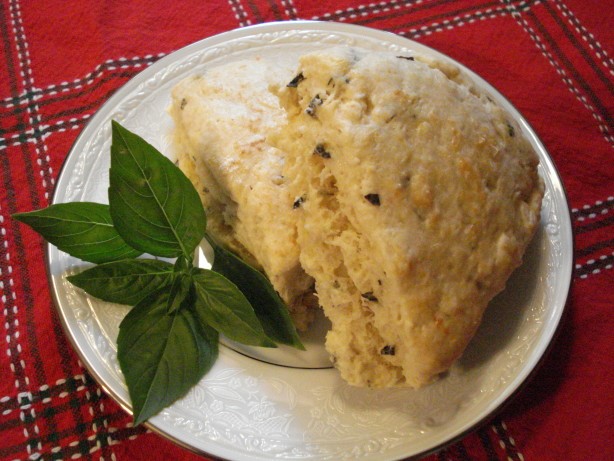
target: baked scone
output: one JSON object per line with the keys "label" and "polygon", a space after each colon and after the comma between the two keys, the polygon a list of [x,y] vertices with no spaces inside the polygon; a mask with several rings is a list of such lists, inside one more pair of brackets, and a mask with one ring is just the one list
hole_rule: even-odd
{"label": "baked scone", "polygon": [[179,166],[190,179],[199,192],[207,213],[209,233],[224,245],[239,254],[253,266],[263,269],[274,287],[288,306],[295,325],[300,329],[306,328],[318,306],[313,294],[313,279],[304,272],[299,262],[299,249],[296,239],[296,224],[292,206],[295,199],[289,193],[286,179],[282,175],[284,156],[282,152],[266,143],[266,131],[285,123],[285,113],[281,108],[277,99],[269,90],[269,86],[287,78],[291,71],[280,63],[266,63],[257,59],[226,64],[207,71],[204,75],[194,75],[180,82],[173,90],[170,110],[175,126],[175,148]]}
{"label": "baked scone", "polygon": [[508,113],[464,82],[453,68],[407,56],[339,48],[304,55],[288,86],[280,85],[277,92],[287,113],[287,123],[270,135],[269,142],[286,153],[283,175],[291,181],[289,207],[294,203],[301,265],[315,280],[318,300],[332,323],[325,345],[343,378],[352,385],[375,387],[400,386],[420,387],[432,381],[460,356],[477,329],[488,302],[504,288],[507,279],[518,265],[539,221],[543,186],[537,170],[538,158]]}

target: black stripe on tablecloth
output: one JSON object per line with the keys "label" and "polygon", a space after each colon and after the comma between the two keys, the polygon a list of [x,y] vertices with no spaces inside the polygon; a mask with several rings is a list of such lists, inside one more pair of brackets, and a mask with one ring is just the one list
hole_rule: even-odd
{"label": "black stripe on tablecloth", "polygon": [[280,21],[286,19],[283,14],[282,11],[280,11],[279,7],[274,0],[267,0],[268,5],[269,3],[269,8],[270,10],[273,14],[276,21]]}
{"label": "black stripe on tablecloth", "polygon": [[502,447],[505,451],[507,460],[511,461],[516,460],[520,460],[519,452],[515,445],[513,444],[511,439],[506,428],[505,428],[502,419],[497,418],[493,421],[492,426],[495,432],[503,443],[505,445]]}
{"label": "black stripe on tablecloth", "polygon": [[238,20],[240,25],[243,26],[247,25],[249,23],[249,19],[239,0],[228,0],[235,14],[235,18]]}
{"label": "black stripe on tablecloth", "polygon": [[[10,219],[15,247],[11,251],[14,261],[13,265],[15,269],[12,276],[20,279],[23,288],[20,301],[21,311],[25,317],[25,334],[20,337],[21,341],[27,341],[30,354],[28,366],[28,372],[33,374],[36,378],[37,383],[47,383],[47,377],[40,352],[41,348],[36,329],[33,292],[28,271],[27,251],[22,236],[22,227]],[[26,186],[30,194],[32,208],[40,208],[38,178],[33,178],[34,166],[31,159],[37,155],[32,152],[32,146],[28,143],[19,146],[28,176]],[[17,210],[13,183],[10,167],[3,170],[5,184],[9,193],[7,194],[8,212],[12,213],[25,210]],[[57,315],[52,314],[56,311],[49,304],[48,308],[52,310],[51,320],[54,339],[59,349],[69,348],[59,322]],[[16,2],[12,2],[11,12],[15,31],[15,36],[21,50],[27,50]],[[26,87],[24,89],[26,94],[32,91],[32,81],[29,75],[29,64],[26,56],[22,53],[21,60],[21,74],[24,75]],[[33,135],[39,153],[44,154],[45,150],[42,135],[36,123],[36,115],[31,115]],[[73,372],[74,365],[73,358],[68,354],[60,354],[59,358],[62,372],[66,376],[70,376]],[[50,193],[52,189],[52,184],[46,159],[41,158],[41,170],[47,182],[46,192]],[[39,436],[32,425],[27,429],[30,436],[28,443],[31,448],[35,449],[40,442]],[[71,412],[74,420],[77,424],[83,421],[82,415],[78,407],[73,407]],[[53,430],[58,427],[58,421],[51,417],[44,422]],[[13,95],[17,95],[17,85],[16,81],[11,82]],[[17,366],[21,366],[17,355],[12,355],[12,359]],[[39,254],[43,253],[42,240],[39,240]],[[41,264],[41,261],[29,261],[33,264]],[[29,387],[19,392],[29,391]],[[14,60],[8,60],[10,66]],[[18,114],[17,117],[21,117],[25,114]],[[16,68],[12,71],[17,75]]]}
{"label": "black stripe on tablecloth", "polygon": [[[53,113],[40,118],[38,126],[38,133],[33,132],[27,135],[28,124],[21,115],[44,107],[49,104],[81,98],[96,91],[105,84],[118,78],[125,80],[132,78],[142,70],[141,68],[127,69],[118,67],[125,66],[127,62],[149,65],[158,60],[160,56],[154,56],[147,58],[134,58],[130,60],[121,60],[107,61],[92,73],[103,72],[109,68],[112,73],[101,78],[96,77],[91,85],[82,84],[83,79],[48,88],[44,90],[35,89],[17,97],[8,98],[10,102],[20,102],[2,115],[5,119],[14,116],[15,124],[0,129],[0,148],[25,142],[37,142],[36,134],[41,138],[51,133],[64,130],[68,126],[73,127],[85,124],[87,120],[72,119],[81,114],[87,114],[94,111],[115,92],[122,82],[115,84],[113,88],[96,100],[86,105],[77,106],[69,110]],[[64,116],[71,116],[71,120],[64,122],[60,120],[43,127],[40,125]],[[41,99],[35,100],[38,96]]]}
{"label": "black stripe on tablecloth", "polygon": [[[356,10],[361,13],[354,18],[346,19],[350,22],[362,25],[367,25],[378,21],[397,18],[400,16],[410,15],[416,12],[421,11],[448,4],[454,4],[455,0],[438,0],[428,3],[413,1],[405,2],[411,6],[405,6],[405,10],[401,11],[397,10],[387,11],[371,16],[366,16],[362,13],[374,13],[378,9],[376,5],[372,4],[366,5],[359,10],[355,9],[351,12],[347,11],[336,12],[325,18],[328,20],[338,20],[349,14],[356,14]],[[467,8],[468,11],[472,11],[476,8]],[[447,16],[447,13],[442,13],[441,16]],[[420,22],[425,22],[423,18]]]}
{"label": "black stripe on tablecloth", "polygon": [[[108,446],[108,423],[106,415],[99,413],[88,418],[87,422],[83,420],[77,422],[73,419],[74,424],[64,426],[62,430],[51,433],[45,435],[45,446],[51,448],[55,445],[62,448],[58,452],[64,460],[76,454],[87,455],[92,447],[98,444]],[[38,411],[39,416],[46,419],[52,417],[60,418],[67,413],[71,413],[76,409],[97,407],[102,397],[96,390],[91,380],[86,385],[87,392],[83,390],[77,393],[76,389],[81,383],[72,379],[66,382],[66,391],[70,396],[58,401],[57,397]],[[78,438],[78,444],[72,446],[67,443],[70,439],[74,439],[76,434]],[[93,425],[96,425],[96,431],[93,430]],[[119,416],[125,417],[125,414]]]}
{"label": "black stripe on tablecloth", "polygon": [[488,461],[499,461],[499,457],[498,457],[488,432],[489,426],[485,426],[477,431],[477,435],[480,441],[483,448]]}
{"label": "black stripe on tablecloth", "polygon": [[[40,135],[42,136],[67,129],[68,128],[75,127],[86,124],[89,119],[85,118],[66,121],[59,121],[53,124],[40,129]],[[32,141],[32,137],[30,134],[20,133],[18,137],[14,139],[13,138],[4,140],[0,139],[0,148],[26,143]],[[41,207],[34,206],[33,209],[37,209]]]}
{"label": "black stripe on tablecloth", "polygon": [[[612,200],[608,199],[605,203],[596,204],[593,206],[582,209],[582,215],[575,213],[574,230],[574,234],[582,237],[577,239],[577,242],[574,256],[576,261],[576,265],[574,269],[574,277],[585,278],[592,274],[597,274],[605,270],[611,270],[614,263],[614,239],[611,238],[612,232],[609,231],[614,223],[614,215],[602,212],[612,208]],[[591,243],[581,247],[584,241]],[[583,264],[579,264],[580,260],[584,260]]]}
{"label": "black stripe on tablecloth", "polygon": [[613,253],[608,254],[579,266],[579,267],[574,268],[574,277],[580,277],[587,276],[593,273],[598,273],[607,268],[606,266],[610,266],[609,270],[614,270],[611,268],[614,263],[614,251]]}
{"label": "black stripe on tablecloth", "polygon": [[[246,0],[247,8],[243,8],[240,1],[234,0],[228,0],[234,10],[238,20],[252,23],[260,23],[271,20],[280,21],[298,19],[293,9],[293,6],[286,1],[267,0],[265,5],[260,4],[264,11],[264,14],[254,0]],[[253,20],[250,21],[249,16],[252,16]]]}
{"label": "black stripe on tablecloth", "polygon": [[292,0],[282,0],[282,5],[287,12],[288,17],[290,20],[294,20],[298,19],[297,16],[296,11],[292,3]]}
{"label": "black stripe on tablecloth", "polygon": [[[119,85],[115,85],[113,88],[103,94],[94,101],[84,105],[74,107],[70,109],[59,111],[40,117],[39,123],[39,135],[43,136],[62,128],[66,124],[54,125],[48,125],[40,128],[40,125],[45,125],[55,119],[61,119],[64,117],[74,117],[86,113],[91,113],[97,109],[118,90]],[[139,72],[123,72],[102,79],[95,85],[82,92],[76,93],[66,93],[61,96],[56,98],[39,101],[37,105],[39,109],[52,103],[80,98],[94,92],[106,82],[119,78],[129,79]],[[13,134],[17,134],[26,130],[28,126],[21,122],[17,122],[16,124],[0,129],[0,146],[7,146],[14,143]],[[18,115],[35,109],[34,104],[30,102],[27,106],[19,106],[11,113]],[[32,136],[24,135],[28,137]]]}
{"label": "black stripe on tablecloth", "polygon": [[[500,6],[497,1],[490,1],[486,3],[478,5],[474,5],[440,13],[436,13],[431,16],[399,25],[394,27],[395,31],[399,29],[404,30],[420,24],[433,21],[446,19],[450,17],[454,17],[459,15],[473,13],[483,8],[488,8]],[[410,15],[420,11],[425,11],[443,5],[455,5],[456,0],[440,0],[428,3],[418,3],[410,9],[407,9],[403,15]],[[356,19],[356,23],[363,25],[367,25],[377,21],[398,18],[399,14],[395,11],[384,14],[361,19]]]}
{"label": "black stripe on tablecloth", "polygon": [[562,0],[555,0],[555,2],[558,7],[566,17],[573,27],[578,29],[582,29],[582,32],[577,32],[582,35],[583,41],[585,41],[595,50],[601,50],[604,56],[602,64],[611,71],[612,62],[612,58],[609,58],[603,49],[601,45],[595,38],[580,22],[576,16]]}
{"label": "black stripe on tablecloth", "polygon": [[[498,1],[492,1],[459,8],[452,10],[434,14],[431,16],[399,25],[394,27],[394,31],[401,29],[405,30],[418,25],[435,21],[439,21],[459,17],[458,21],[465,22],[469,19],[474,18],[478,19],[484,17],[489,17],[496,11],[503,13],[508,10]],[[432,8],[448,4],[454,6],[458,3],[454,0],[440,0],[429,3],[419,3],[404,12],[403,15],[410,15],[416,12],[422,11],[426,11]],[[352,21],[362,25],[367,25],[378,21],[397,18],[400,13],[396,10],[366,18],[357,18]],[[537,3],[540,0],[526,0],[519,3],[529,5]],[[370,10],[376,9],[377,5],[371,6],[364,8]],[[440,26],[433,26],[423,30],[432,30]],[[483,11],[489,9],[493,11]]]}
{"label": "black stripe on tablecloth", "polygon": [[247,4],[252,13],[256,23],[260,23],[264,21],[263,17],[258,7],[253,0],[247,0]]}
{"label": "black stripe on tablecloth", "polygon": [[[6,110],[14,115],[33,110],[59,102],[80,98],[89,94],[97,90],[106,83],[119,77],[126,78],[132,78],[142,70],[140,68],[131,70],[121,69],[116,69],[111,75],[107,75],[101,78],[97,78],[91,85],[84,85],[76,91],[69,86],[61,92],[56,90],[50,89],[45,90],[35,89],[28,93],[20,95],[18,98],[11,98],[11,101],[19,100],[19,104],[13,104],[12,108]],[[3,133],[14,131],[19,131],[16,127],[4,128]],[[80,86],[75,83],[74,87]],[[36,100],[37,96],[41,99]]]}
{"label": "black stripe on tablecloth", "polygon": [[[19,90],[17,77],[20,72],[14,66],[14,61],[12,51],[14,47],[4,46],[5,58],[7,65],[7,73],[9,76],[9,86],[12,94],[17,94]],[[4,172],[3,183],[8,194],[13,190],[10,186],[11,182],[10,170],[8,158],[0,156],[3,163],[2,171]],[[9,32],[6,27],[8,22],[4,10],[0,7],[0,32],[3,37],[9,37]],[[32,183],[35,181],[34,174],[34,170],[30,162],[26,171],[28,183]],[[37,194],[30,189],[30,199],[34,207],[39,208],[40,204]],[[17,126],[26,128],[28,124],[27,120],[23,119],[22,114],[17,114],[18,121]],[[13,209],[7,211],[12,214],[18,210]],[[9,198],[15,198],[10,195]]]}
{"label": "black stripe on tablecloth", "polygon": [[[451,15],[452,19],[446,19],[447,15],[435,15],[428,18],[428,22],[434,21],[447,20],[449,25],[456,25],[466,23],[472,20],[477,20],[493,18],[497,15],[501,15],[505,14],[505,8],[499,6],[490,9],[490,11],[484,11],[478,10],[472,13],[471,14],[472,9],[458,10]],[[441,29],[444,24],[440,23],[436,23],[423,27],[411,33],[411,35],[421,35]],[[421,20],[403,24],[403,30],[398,31],[399,34],[408,35],[412,28],[418,27],[425,20]],[[462,12],[464,16],[458,16],[457,12]],[[488,5],[484,5],[481,7],[485,7]]]}
{"label": "black stripe on tablecloth", "polygon": [[[102,449],[101,456],[106,459],[107,456],[111,456],[112,453],[110,449],[109,438],[110,433],[108,429],[108,423],[119,416],[121,418],[125,418],[126,415],[123,412],[119,413],[116,412],[114,418],[109,418],[109,415],[103,411],[102,406],[108,398],[89,375],[88,373],[84,373],[84,377],[89,388],[94,389],[95,387],[95,392],[92,393],[89,400],[92,410],[92,416],[94,421],[102,421],[102,425],[97,424],[96,439],[100,442]],[[131,427],[130,430],[132,436],[136,433],[135,429]]]}
{"label": "black stripe on tablecloth", "polygon": [[614,248],[614,239],[607,239],[609,240],[604,240],[587,246],[580,249],[576,250],[575,254],[576,258],[582,258],[590,256],[600,251],[607,249]]}
{"label": "black stripe on tablecloth", "polygon": [[[106,71],[125,71],[129,67],[134,67],[137,72],[157,61],[161,56],[151,56],[151,57],[109,60],[98,66],[96,70],[91,72],[91,76],[87,78],[83,78],[70,82],[65,82],[45,88],[35,88],[30,92],[7,98],[0,102],[0,106],[21,105],[28,102],[32,98],[48,96],[52,97],[56,94],[61,94],[74,89],[85,89],[95,83],[94,81],[99,79]],[[93,80],[89,84],[87,80]],[[38,101],[39,105],[42,102]]]}
{"label": "black stripe on tablecloth", "polygon": [[[99,454],[106,459],[111,456],[110,446],[113,441],[120,441],[145,432],[145,428],[139,427],[125,426],[126,413],[118,409],[113,412],[99,412],[100,404],[113,405],[108,396],[102,392],[88,375],[69,378],[56,385],[42,388],[32,394],[31,400],[18,402],[15,397],[1,405],[2,412],[9,415],[0,421],[0,433],[23,427],[22,411],[25,406],[26,411],[32,407],[36,408],[36,416],[41,418],[59,420],[75,408],[91,407],[93,411],[92,418],[85,423],[77,423],[71,418],[71,424],[62,424],[62,429],[55,427],[41,435],[35,446],[30,445],[34,453],[38,453],[42,459],[69,459],[75,455],[88,456],[91,450],[98,446]],[[23,453],[24,443],[19,443],[12,446],[0,445],[0,460]],[[109,425],[122,424],[111,432]],[[70,445],[77,436],[79,440],[77,445]],[[88,436],[78,436],[84,433]],[[42,444],[39,450],[38,443]],[[96,429],[92,428],[95,423]]]}
{"label": "black stripe on tablecloth", "polygon": [[[19,357],[20,353],[13,339],[15,335],[15,324],[18,320],[16,310],[18,309],[14,299],[10,296],[6,296],[6,314],[5,319],[7,327],[7,336],[11,338],[9,345],[10,357],[14,375],[20,385],[16,387],[19,393],[26,393],[28,389],[25,383],[25,371],[22,366]],[[6,192],[8,207],[4,211],[10,214],[16,212],[14,189],[12,185],[11,171],[8,156],[0,154],[0,169],[2,173],[2,183]],[[7,73],[9,77],[9,85],[11,93],[15,94],[19,91],[17,77],[19,73],[14,66],[14,57],[12,53],[13,47],[5,46],[4,49],[7,66]],[[13,287],[9,279],[16,276],[8,268],[8,250],[4,245],[0,245],[0,272],[4,287]],[[5,10],[0,7],[0,32],[3,37],[9,37],[9,32],[6,27],[8,23]],[[17,226],[14,221],[8,220],[5,226],[10,227],[19,248],[24,246]],[[33,168],[30,163],[26,171],[28,183],[34,182]],[[30,188],[30,199],[35,206],[39,204],[38,195]],[[21,266],[23,261],[23,254],[18,254],[16,260],[12,265]],[[31,303],[32,296],[31,291],[25,294]]]}
{"label": "black stripe on tablecloth", "polygon": [[470,461],[471,459],[464,445],[461,440],[461,442],[459,442],[453,446],[454,451],[457,453],[457,458],[461,461]]}
{"label": "black stripe on tablecloth", "polygon": [[[26,393],[28,389],[25,382],[25,371],[20,362],[20,352],[17,346],[15,339],[17,316],[18,309],[15,301],[8,291],[13,289],[10,280],[14,276],[8,267],[8,253],[5,245],[0,245],[0,280],[5,288],[6,298],[4,302],[5,314],[4,318],[7,338],[11,338],[7,342],[7,354],[10,353],[10,360],[12,367],[12,378],[17,381],[16,390],[19,394]],[[13,194],[11,189],[7,187],[7,179],[10,179],[8,163],[8,158],[4,155],[0,155],[0,170],[5,172],[2,176],[2,183],[10,199]],[[6,228],[13,224],[13,231],[15,226],[11,219],[5,224]],[[10,209],[7,210],[10,214]]]}
{"label": "black stripe on tablecloth", "polygon": [[614,210],[614,196],[610,196],[605,200],[597,202],[592,205],[583,207],[579,209],[574,209],[571,213],[573,218],[577,219],[580,217],[587,217],[593,214],[597,215],[602,213],[606,210]]}
{"label": "black stripe on tablecloth", "polygon": [[454,444],[447,447],[443,449],[437,453],[437,457],[438,461],[447,461],[451,460],[458,461],[472,461],[464,445],[464,439]]}
{"label": "black stripe on tablecloth", "polygon": [[[27,320],[19,342],[27,341],[30,354],[25,372],[20,366],[16,341],[11,356],[16,372],[14,376],[22,387],[16,390],[21,398],[21,403],[15,411],[15,419],[21,428],[27,429],[28,438],[16,448],[18,454],[26,445],[33,454],[39,453],[40,448],[58,447],[62,450],[52,456],[67,459],[74,455],[87,455],[97,442],[103,451],[107,451],[105,458],[111,455],[110,449],[104,448],[111,435],[107,431],[109,416],[97,403],[101,390],[92,384],[88,385],[89,399],[75,398],[76,384],[68,380],[67,398],[55,408],[51,405],[32,407],[32,403],[23,399],[30,399],[29,389],[35,381],[39,384],[47,382],[40,354],[39,338],[34,330],[33,309],[22,308],[26,312],[17,312],[20,316],[25,315]],[[27,177],[26,188],[30,194],[32,208],[41,208],[41,197],[38,192],[41,188],[40,179],[36,174],[34,145],[45,155],[43,136],[59,127],[41,129],[37,110],[43,101],[35,101],[34,90],[31,80],[25,79],[24,107],[17,107],[9,117],[18,122],[14,126],[23,132],[30,131],[27,135],[23,133],[17,140],[29,138],[32,142],[20,146],[14,150],[23,159],[20,168]],[[10,248],[13,266],[17,269],[12,275],[22,281],[23,288],[19,300],[20,306],[33,306],[32,286],[27,275],[26,252],[20,225],[12,220],[6,224],[11,227],[15,249]],[[7,155],[1,155],[2,173],[0,177],[6,186],[7,198],[4,211],[10,214],[20,210],[16,210],[16,189]],[[69,347],[56,314],[51,313],[53,338],[60,349]],[[16,62],[10,54],[5,61],[12,66],[8,74],[15,77],[11,83],[11,100],[18,100],[17,76],[20,69],[16,68]],[[74,356],[62,353],[59,358],[61,372],[65,376],[73,375],[75,367]],[[81,436],[79,443],[71,447],[69,443],[80,432],[85,431],[95,423],[98,429],[89,441]],[[11,326],[15,321],[12,305],[7,305],[9,315],[6,319]],[[28,74],[29,64],[22,54],[21,64],[24,75]],[[85,417],[82,409],[84,405],[90,405],[93,418]],[[80,110],[87,110],[95,104],[83,105]],[[21,34],[20,24],[16,23],[15,32]],[[31,377],[29,386],[24,385],[27,375]],[[120,410],[116,419],[127,417]],[[25,47],[25,38],[21,37],[21,50]],[[93,90],[85,88],[78,97]],[[37,422],[44,431],[35,430]],[[66,99],[66,95],[54,98],[49,99]],[[132,73],[120,74],[131,78]],[[1,21],[3,29],[8,21]],[[3,270],[2,274],[9,274],[9,270]],[[5,287],[11,286],[7,279]],[[49,179],[47,185],[51,187]]]}
{"label": "black stripe on tablecloth", "polygon": [[[54,119],[60,119],[71,116],[73,117],[85,113],[89,113],[96,110],[118,90],[122,82],[119,82],[110,89],[101,95],[95,100],[83,105],[77,106],[70,109],[58,111],[41,117],[40,123],[45,124]],[[39,108],[49,104],[61,101],[68,101],[74,99],[78,99],[88,95],[96,91],[99,87],[108,82],[119,79],[126,80],[130,79],[140,72],[140,69],[133,72],[126,71],[111,75],[99,80],[96,85],[78,93],[67,93],[59,97],[42,101],[39,105]]]}
{"label": "black stripe on tablecloth", "polygon": [[611,93],[614,93],[614,85],[610,77],[609,77],[602,71],[601,66],[594,58],[592,53],[585,48],[573,32],[568,26],[564,20],[559,14],[556,9],[551,6],[549,2],[543,2],[543,6],[560,28],[565,36],[573,46],[577,50],[597,76]]}
{"label": "black stripe on tablecloth", "polygon": [[[402,24],[386,28],[390,31],[407,36],[418,36],[439,30],[448,25],[456,25],[474,20],[488,19],[498,15],[503,15],[508,13],[507,8],[497,1],[491,1],[486,3],[460,8],[442,13],[437,13],[428,17],[410,21]],[[356,19],[355,22],[362,25],[368,25],[381,20],[394,18],[398,16],[397,12],[388,14],[376,16],[364,19]],[[449,3],[453,5],[455,4],[454,0],[445,0],[429,4],[420,4],[403,14],[408,15],[416,11],[426,10],[433,6],[439,6]],[[520,2],[522,9],[527,9],[541,1],[539,0],[528,0]],[[411,32],[411,29],[420,27],[421,29]],[[421,24],[434,23],[426,26],[421,26]],[[444,24],[437,21],[448,21]]]}
{"label": "black stripe on tablecloth", "polygon": [[[25,94],[29,94],[34,87],[29,64],[29,60],[27,55],[28,49],[23,28],[21,22],[20,7],[17,1],[12,0],[10,9],[15,31],[14,35],[18,50],[21,50],[18,57],[20,61],[21,69],[20,74],[23,78]],[[53,179],[50,174],[48,161],[46,159],[44,143],[42,141],[42,136],[39,132],[39,124],[37,123],[35,111],[31,111],[30,117],[32,122],[33,135],[38,152],[38,156],[41,166],[42,176],[45,180],[46,193],[50,195],[53,189]],[[29,103],[35,102],[32,98]]]}
{"label": "black stripe on tablecloth", "polygon": [[[45,430],[45,435],[40,439],[41,447],[31,446],[32,454],[38,453],[41,459],[56,459],[60,460],[91,455],[93,449],[105,459],[110,458],[112,452],[111,447],[113,442],[119,442],[145,432],[144,428],[120,427],[112,433],[108,430],[108,426],[114,422],[125,420],[125,412],[117,411],[102,418],[93,418],[91,424],[96,423],[98,428],[104,428],[104,430],[82,437],[77,437],[81,434],[89,434],[89,432],[84,432],[82,427],[70,426],[60,431],[49,432]],[[0,459],[9,459],[24,452],[24,443],[18,443],[12,446],[0,445]],[[4,420],[0,428],[3,432],[22,427],[24,423],[18,415],[15,417]],[[66,410],[66,403],[56,408],[45,410],[48,418],[59,416]],[[86,404],[76,398],[73,405]],[[74,440],[79,443],[70,445]]]}
{"label": "black stripe on tablecloth", "polygon": [[612,118],[607,107],[604,106],[599,97],[595,94],[593,90],[576,68],[571,61],[563,52],[556,41],[544,26],[537,16],[531,10],[525,11],[525,16],[530,18],[537,29],[539,33],[539,38],[547,43],[552,51],[557,57],[560,64],[566,68],[570,75],[586,94],[593,106],[595,110],[599,113],[602,118],[604,123],[612,123]]}
{"label": "black stripe on tablecloth", "polygon": [[[26,327],[25,334],[20,335],[19,341],[27,341],[32,360],[26,364],[29,373],[34,373],[39,383],[46,382],[46,378],[42,364],[34,323],[33,294],[27,270],[25,243],[22,237],[20,226],[13,219],[8,219],[5,224],[13,238],[15,249],[11,249],[9,261],[7,252],[8,248],[0,244],[0,261],[1,275],[4,287],[11,287],[6,289],[5,320],[7,327],[7,335],[11,340],[8,345],[12,367],[13,377],[16,381],[16,390],[20,398],[19,406],[26,406],[29,402],[23,401],[28,398],[30,385],[26,381],[27,376],[22,365],[21,355],[15,336],[17,329],[15,325],[18,320],[18,315],[22,315],[28,320],[20,323]],[[15,192],[12,182],[10,163],[7,155],[0,155],[0,169],[2,173],[2,183],[6,192],[6,201],[7,207],[3,210],[10,214],[17,212]],[[30,200],[34,207],[40,207],[39,199],[34,184],[37,179],[34,174],[34,169],[24,146],[20,147],[22,154],[26,162],[27,188],[30,196]],[[29,436],[27,443],[30,450],[35,450],[40,442],[30,412],[24,410],[21,425],[26,429]],[[12,296],[8,296],[9,290],[15,289],[8,279],[15,278],[20,280],[23,288],[20,299],[14,300]],[[7,64],[10,69],[9,75],[16,75],[12,59],[7,59]],[[55,428],[57,423],[54,419],[47,421],[49,428]],[[12,91],[16,91],[16,81],[12,79],[9,83]],[[3,30],[6,22],[0,18],[0,23]],[[8,270],[9,262],[12,268],[12,272]]]}
{"label": "black stripe on tablecloth", "polygon": [[7,64],[7,73],[9,77],[9,81],[10,87],[11,92],[15,94],[19,92],[16,86],[17,79],[14,67],[10,64],[13,58],[12,51],[11,42],[8,38],[10,33],[6,27],[8,23],[6,15],[4,8],[0,7],[0,31],[3,38],[2,42],[3,44],[2,53],[3,51],[4,58]]}
{"label": "black stripe on tablecloth", "polygon": [[576,235],[606,227],[614,224],[614,215],[610,215],[601,219],[595,219],[585,224],[580,225],[576,223],[574,230]]}
{"label": "black stripe on tablecloth", "polygon": [[[404,5],[407,12],[410,7],[412,9],[408,11],[414,11],[415,9],[410,5],[415,4],[420,4],[420,0],[409,0],[404,2],[396,1],[392,1],[384,5],[393,9],[394,13],[389,14],[383,11],[382,5],[371,3],[367,5],[360,5],[359,7],[347,8],[344,10],[338,10],[332,13],[328,13],[318,16],[319,19],[323,19],[329,21],[339,21],[345,19],[347,15],[357,14],[357,18],[351,18],[350,21],[363,24],[358,18],[359,16],[364,17],[363,13],[372,13],[378,10],[382,10],[382,16],[378,16],[379,19],[386,18],[397,17],[406,13],[399,10],[394,10],[394,6],[399,4]],[[447,3],[455,0],[444,0],[443,3]],[[436,3],[441,4],[441,1]]]}

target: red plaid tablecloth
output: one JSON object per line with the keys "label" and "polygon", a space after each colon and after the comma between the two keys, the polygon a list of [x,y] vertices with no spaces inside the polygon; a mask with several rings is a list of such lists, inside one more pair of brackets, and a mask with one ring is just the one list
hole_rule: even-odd
{"label": "red plaid tablecloth", "polygon": [[124,83],[156,60],[192,42],[230,29],[268,21],[315,19],[359,24],[400,34],[440,50],[474,70],[506,95],[535,128],[559,169],[568,194],[576,238],[574,283],[558,342],[528,386],[501,413],[464,438],[427,459],[434,460],[614,460],[613,347],[614,269],[614,60],[614,5],[608,0],[391,0],[368,2],[345,0],[323,2],[314,0],[122,1],[44,1],[0,0],[0,248],[0,459],[189,460],[201,458],[142,428],[133,428],[128,417],[88,374],[65,337],[47,285],[41,238],[9,217],[12,213],[46,207],[54,189],[54,182],[73,141],[99,107]]}

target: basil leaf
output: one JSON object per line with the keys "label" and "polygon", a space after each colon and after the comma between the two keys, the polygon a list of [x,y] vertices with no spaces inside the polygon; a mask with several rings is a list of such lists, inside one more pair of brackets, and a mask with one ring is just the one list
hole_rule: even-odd
{"label": "basil leaf", "polygon": [[140,137],[112,121],[112,137],[109,200],[112,218],[119,234],[133,247],[156,256],[175,257],[182,255],[191,258],[194,250],[204,236],[206,224],[205,212],[197,192],[187,177],[173,163]]}
{"label": "basil leaf", "polygon": [[208,324],[230,339],[244,344],[265,347],[277,347],[275,343],[266,335],[250,303],[234,284],[223,276],[215,272],[204,269],[194,269],[192,277],[196,298],[194,306],[197,317],[204,323]]}
{"label": "basil leaf", "polygon": [[171,313],[172,312],[180,307],[184,300],[188,295],[191,289],[192,283],[192,279],[190,270],[193,264],[184,257],[179,257],[176,262],[173,269],[174,273],[174,279],[170,288],[167,308],[167,312]]}
{"label": "basil leaf", "polygon": [[208,372],[218,356],[218,333],[194,318],[193,310],[185,305],[171,313],[167,313],[168,294],[167,290],[160,290],[150,295],[137,304],[126,316],[120,324],[118,339],[118,358],[121,369],[125,377],[133,407],[134,423],[139,424],[157,413],[180,398]]}
{"label": "basil leaf", "polygon": [[214,260],[212,266],[212,270],[223,275],[235,284],[250,302],[267,336],[278,343],[289,345],[301,350],[305,350],[297,333],[286,306],[265,276],[260,272],[250,266],[238,257],[219,245],[207,234],[206,238],[214,250]]}
{"label": "basil leaf", "polygon": [[132,248],[122,239],[113,225],[108,205],[89,202],[74,202],[72,203],[56,204],[40,210],[12,215],[13,218],[29,226],[51,244],[72,256],[93,263],[101,263],[139,256],[141,252]]}
{"label": "basil leaf", "polygon": [[131,259],[101,264],[71,276],[67,277],[68,281],[85,291],[89,294],[102,300],[115,303],[133,305],[152,293],[170,285],[173,280],[173,265],[168,262],[150,259]]}

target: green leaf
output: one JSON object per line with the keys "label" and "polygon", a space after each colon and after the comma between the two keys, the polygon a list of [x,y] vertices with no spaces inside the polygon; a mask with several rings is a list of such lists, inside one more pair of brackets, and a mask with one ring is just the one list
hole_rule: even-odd
{"label": "green leaf", "polygon": [[83,271],[78,274],[67,277],[70,282],[93,296],[108,302],[133,305],[152,293],[170,285],[173,281],[173,265],[168,262],[150,259],[130,259],[102,264]]}
{"label": "green leaf", "polygon": [[204,269],[195,269],[192,276],[196,297],[194,307],[198,318],[204,323],[209,325],[230,339],[244,344],[265,347],[277,347],[275,343],[266,335],[252,307],[246,298],[233,283],[223,276],[215,272]]}
{"label": "green leaf", "polygon": [[210,236],[205,236],[214,249],[214,260],[212,266],[212,270],[223,275],[234,283],[250,302],[264,330],[268,337],[279,343],[289,345],[301,350],[305,349],[300,340],[286,306],[265,276],[260,272],[250,266],[238,257],[217,244]]}
{"label": "green leaf", "polygon": [[176,262],[173,269],[174,273],[174,278],[169,291],[169,296],[167,308],[167,312],[171,313],[180,307],[191,290],[192,282],[192,278],[191,274],[192,262],[183,257],[179,257]]}
{"label": "green leaf", "polygon": [[161,290],[150,295],[137,304],[126,316],[121,323],[118,338],[118,358],[121,369],[125,377],[132,403],[135,425],[148,419],[186,394],[209,370],[217,358],[218,350],[218,335],[216,331],[203,324],[194,318],[193,309],[185,305],[170,314],[167,312],[168,296],[167,290]]}
{"label": "green leaf", "polygon": [[[303,349],[285,306],[265,276],[210,240],[216,253],[212,271],[193,267],[194,250],[206,235],[206,216],[198,194],[188,179],[176,166],[140,137],[112,121],[112,134],[109,205],[86,202],[53,205],[43,210],[15,214],[13,218],[30,226],[52,244],[73,256],[99,265],[69,277],[69,281],[92,295],[105,301],[134,305],[120,324],[118,339],[118,358],[132,401],[135,425],[143,422],[180,398],[210,370],[218,355],[218,331],[235,341],[257,346],[276,347],[275,341]],[[175,264],[151,259],[132,259],[145,252],[151,255],[178,259]]]}
{"label": "green leaf", "polygon": [[94,263],[101,263],[139,256],[141,252],[132,248],[122,239],[113,225],[108,205],[89,202],[74,202],[72,203],[56,204],[39,210],[11,215],[15,219],[26,224],[57,248],[79,259]]}
{"label": "green leaf", "polygon": [[112,137],[109,200],[113,221],[120,235],[133,247],[156,256],[175,257],[182,255],[191,258],[194,250],[204,236],[206,224],[205,212],[197,192],[187,177],[173,163],[140,137],[112,121]]}

